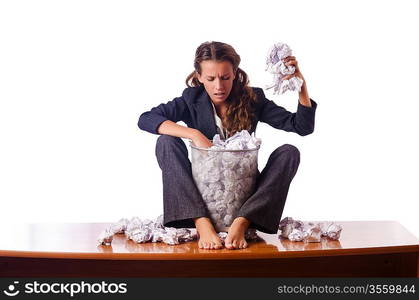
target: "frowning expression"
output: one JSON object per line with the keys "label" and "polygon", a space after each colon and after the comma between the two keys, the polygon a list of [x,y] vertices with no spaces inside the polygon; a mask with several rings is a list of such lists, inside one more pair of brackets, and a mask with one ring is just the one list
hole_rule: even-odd
{"label": "frowning expression", "polygon": [[200,63],[201,69],[201,74],[198,74],[198,79],[204,86],[206,91],[210,97],[214,105],[222,104],[227,98],[232,90],[233,82],[235,78],[235,72],[233,71],[233,67],[231,63],[227,61],[205,60]]}

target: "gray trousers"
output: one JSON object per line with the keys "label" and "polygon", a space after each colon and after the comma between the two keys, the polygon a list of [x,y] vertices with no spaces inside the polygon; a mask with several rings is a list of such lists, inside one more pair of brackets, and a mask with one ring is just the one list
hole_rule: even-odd
{"label": "gray trousers", "polygon": [[[182,139],[167,135],[161,135],[158,139],[156,145],[156,154],[159,165],[162,171],[163,182],[164,226],[179,228],[195,228],[193,218],[210,216],[205,203],[192,177],[191,163],[188,158],[188,151]],[[286,200],[290,184],[297,171],[300,160],[299,150],[294,146],[286,144],[279,147],[271,154],[265,167],[258,176],[254,193],[244,202],[239,210],[237,217],[241,216],[246,218],[251,222],[249,226],[263,232],[272,234],[277,232]]]}

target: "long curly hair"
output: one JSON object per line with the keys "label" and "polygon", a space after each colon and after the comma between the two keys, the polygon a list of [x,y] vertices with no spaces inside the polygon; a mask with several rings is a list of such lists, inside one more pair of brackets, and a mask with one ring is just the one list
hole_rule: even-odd
{"label": "long curly hair", "polygon": [[252,126],[252,122],[254,115],[253,105],[256,101],[256,96],[249,84],[248,76],[239,66],[241,59],[232,46],[225,43],[212,41],[202,43],[196,50],[194,64],[194,70],[186,79],[186,85],[189,87],[194,87],[202,85],[197,78],[197,74],[201,75],[201,62],[206,60],[227,61],[231,63],[236,74],[230,94],[226,100],[227,106],[226,114],[222,121],[223,127],[226,129],[228,137],[239,131],[244,130],[250,130]]}

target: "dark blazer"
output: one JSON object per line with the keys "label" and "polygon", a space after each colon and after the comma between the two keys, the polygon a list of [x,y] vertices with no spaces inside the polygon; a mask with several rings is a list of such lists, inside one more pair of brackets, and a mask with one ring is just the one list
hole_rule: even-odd
{"label": "dark blazer", "polygon": [[[211,140],[217,132],[217,130],[210,98],[203,86],[185,88],[181,97],[175,98],[165,104],[161,104],[142,114],[139,119],[138,124],[139,128],[154,134],[158,134],[157,130],[160,124],[166,120],[170,120],[174,122],[183,121],[188,127],[197,129],[204,134],[207,138]],[[259,121],[264,122],[275,128],[296,133],[303,136],[312,133],[314,129],[315,111],[318,104],[310,98],[312,107],[304,106],[298,103],[297,113],[291,113],[284,108],[275,104],[273,101],[266,99],[263,89],[252,87],[257,96],[257,101],[255,107],[255,116],[250,133],[254,132]]]}

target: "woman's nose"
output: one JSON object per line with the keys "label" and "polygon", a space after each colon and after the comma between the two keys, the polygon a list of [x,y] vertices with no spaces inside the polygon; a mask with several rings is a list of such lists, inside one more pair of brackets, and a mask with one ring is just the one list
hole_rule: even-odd
{"label": "woman's nose", "polygon": [[217,90],[223,89],[222,88],[222,84],[220,79],[216,79],[215,82],[215,86]]}

